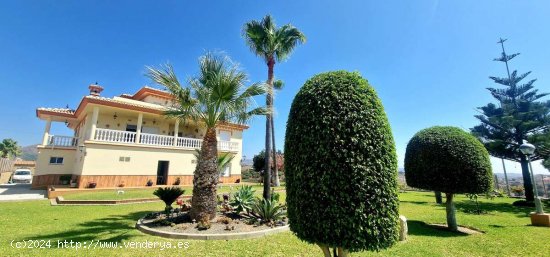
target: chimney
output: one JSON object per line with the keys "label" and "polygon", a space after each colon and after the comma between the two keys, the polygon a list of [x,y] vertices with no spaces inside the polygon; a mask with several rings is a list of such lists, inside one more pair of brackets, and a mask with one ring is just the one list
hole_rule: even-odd
{"label": "chimney", "polygon": [[104,88],[101,86],[97,84],[97,81],[95,84],[91,84],[89,87],[90,91],[90,95],[95,96],[100,96],[100,94],[103,90]]}

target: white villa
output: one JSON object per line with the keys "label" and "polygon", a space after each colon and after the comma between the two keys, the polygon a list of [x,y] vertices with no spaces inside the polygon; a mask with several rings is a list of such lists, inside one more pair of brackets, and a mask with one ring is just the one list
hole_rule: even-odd
{"label": "white villa", "polygon": [[[39,119],[46,121],[42,144],[38,146],[38,157],[32,187],[37,188],[61,184],[60,178],[70,176],[78,188],[87,188],[94,182],[98,187],[145,186],[150,180],[155,185],[172,185],[178,180],[183,184],[192,184],[196,162],[195,149],[200,149],[205,129],[192,122],[181,122],[176,119],[168,119],[162,114],[173,102],[173,96],[165,91],[144,86],[133,95],[125,94],[111,98],[99,96],[104,89],[98,85],[89,85],[90,95],[83,97],[76,110],[60,108],[38,108],[35,113]],[[221,179],[222,183],[234,183],[240,181],[242,150],[242,132],[249,127],[238,124],[224,123],[217,126],[218,152],[223,153],[231,153],[234,157],[231,163],[223,172]],[[50,134],[51,122],[62,122],[75,133],[71,136]]]}

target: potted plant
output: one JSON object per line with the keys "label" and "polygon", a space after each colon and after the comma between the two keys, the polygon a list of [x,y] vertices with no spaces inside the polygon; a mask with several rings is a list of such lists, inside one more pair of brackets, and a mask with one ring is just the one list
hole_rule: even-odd
{"label": "potted plant", "polygon": [[71,179],[70,183],[70,187],[72,188],[76,188],[77,187],[77,183],[76,179]]}
{"label": "potted plant", "polygon": [[181,178],[179,177],[177,177],[174,183],[174,185],[180,185],[181,181]]}
{"label": "potted plant", "polygon": [[71,180],[72,176],[73,175],[62,175],[58,178],[60,179],[60,183],[63,185],[68,185]]}
{"label": "potted plant", "polygon": [[148,180],[146,185],[150,187],[151,186],[153,185],[153,181],[150,179]]}
{"label": "potted plant", "polygon": [[96,188],[97,184],[96,182],[89,182],[88,184],[88,188]]}

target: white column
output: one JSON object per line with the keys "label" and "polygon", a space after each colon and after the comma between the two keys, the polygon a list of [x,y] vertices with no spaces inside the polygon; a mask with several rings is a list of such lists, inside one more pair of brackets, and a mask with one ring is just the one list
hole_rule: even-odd
{"label": "white column", "polygon": [[141,113],[139,113],[138,116],[136,132],[136,143],[140,143],[141,132],[143,120],[143,114]]}
{"label": "white column", "polygon": [[95,136],[96,132],[98,119],[99,113],[99,107],[94,105],[93,110],[91,123],[91,127],[90,140],[95,140]]}
{"label": "white column", "polygon": [[177,118],[175,122],[174,135],[173,145],[176,146],[177,146],[177,141],[179,130],[179,128],[180,120],[178,119]]}
{"label": "white column", "polygon": [[48,118],[46,124],[43,139],[42,145],[48,145],[48,141],[50,132],[51,124],[51,118]]}

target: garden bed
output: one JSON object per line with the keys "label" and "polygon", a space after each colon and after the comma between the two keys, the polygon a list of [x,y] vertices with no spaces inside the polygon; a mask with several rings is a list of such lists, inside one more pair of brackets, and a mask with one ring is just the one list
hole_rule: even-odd
{"label": "garden bed", "polygon": [[146,216],[138,221],[136,225],[137,229],[147,234],[168,238],[206,240],[227,240],[240,239],[255,238],[289,230],[287,222],[282,222],[272,227],[264,224],[248,224],[242,216],[220,213],[215,219],[211,221],[209,229],[197,229],[198,223],[191,220],[187,213],[182,213],[167,220],[163,213],[156,218]]}

